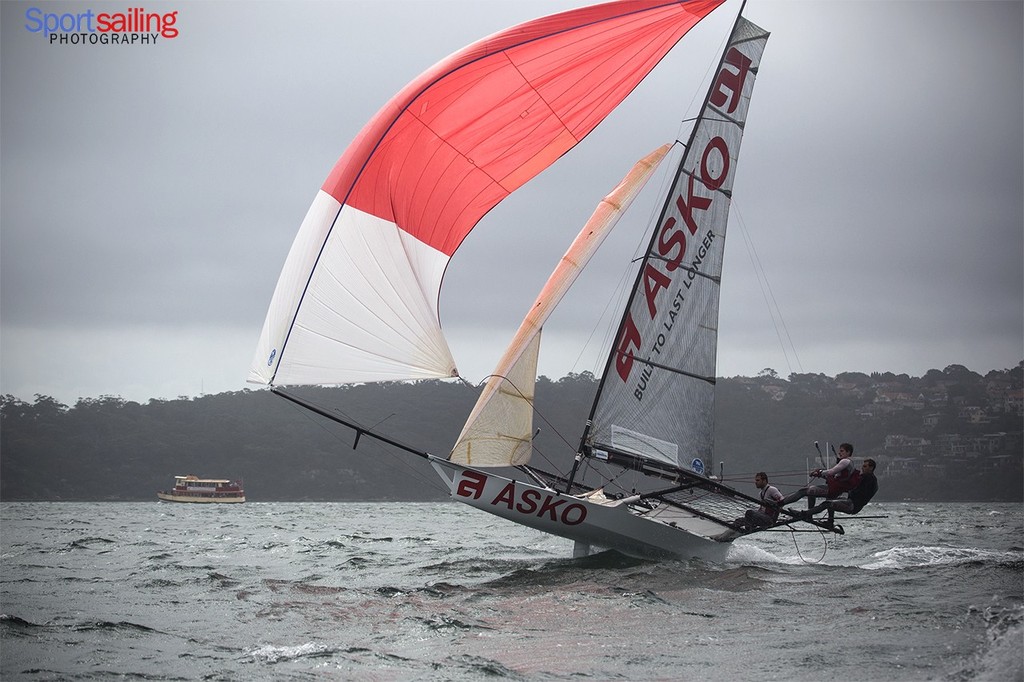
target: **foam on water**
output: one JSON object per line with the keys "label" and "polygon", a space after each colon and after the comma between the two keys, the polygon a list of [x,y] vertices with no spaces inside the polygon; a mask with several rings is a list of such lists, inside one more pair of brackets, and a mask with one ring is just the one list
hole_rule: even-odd
{"label": "foam on water", "polygon": [[271,664],[303,658],[328,656],[333,652],[329,647],[317,642],[309,642],[292,646],[281,646],[263,645],[246,653],[258,662]]}
{"label": "foam on water", "polygon": [[976,562],[987,563],[1018,563],[1024,560],[1024,553],[1011,551],[1003,552],[973,548],[963,548],[940,546],[910,546],[906,547],[896,547],[878,552],[873,554],[875,561],[862,565],[867,569],[893,569],[926,566],[967,564]]}

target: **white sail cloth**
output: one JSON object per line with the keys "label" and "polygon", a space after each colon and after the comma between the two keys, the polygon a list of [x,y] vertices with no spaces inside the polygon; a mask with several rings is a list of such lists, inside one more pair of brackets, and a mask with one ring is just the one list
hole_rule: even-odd
{"label": "white sail cloth", "polygon": [[[434,302],[426,300],[424,292],[438,291],[448,256],[399,229],[393,223],[344,205],[321,189],[305,217],[282,272],[259,341],[249,378],[250,382],[291,384],[346,383],[415,378],[445,378],[458,375],[442,331]],[[292,351],[278,358],[286,342]],[[326,239],[330,231],[336,238]]]}

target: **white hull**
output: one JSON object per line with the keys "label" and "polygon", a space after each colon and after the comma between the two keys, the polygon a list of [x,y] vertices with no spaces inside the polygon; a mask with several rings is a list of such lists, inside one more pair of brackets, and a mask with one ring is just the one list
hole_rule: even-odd
{"label": "white hull", "polygon": [[577,545],[616,550],[625,554],[641,558],[699,558],[715,561],[723,560],[730,544],[714,541],[709,537],[723,531],[721,526],[676,509],[639,514],[621,501],[598,501],[565,494],[551,489],[469,468],[432,456],[429,461],[449,487],[453,499],[514,522],[576,541]]}
{"label": "white hull", "polygon": [[216,497],[207,495],[199,495],[195,494],[189,495],[182,495],[164,492],[157,492],[158,498],[163,501],[189,503],[213,503],[218,504],[245,503],[245,496],[220,496]]}

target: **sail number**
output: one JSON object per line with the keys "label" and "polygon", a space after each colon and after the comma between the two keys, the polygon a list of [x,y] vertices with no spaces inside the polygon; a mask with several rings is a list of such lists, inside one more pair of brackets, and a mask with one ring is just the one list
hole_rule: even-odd
{"label": "sail number", "polygon": [[[569,502],[555,494],[549,493],[533,487],[517,487],[514,481],[509,481],[488,504],[497,507],[503,507],[521,514],[543,518],[569,526],[574,526],[583,522],[588,514],[585,505],[575,502]],[[474,500],[480,499],[483,495],[488,477],[478,472],[465,470],[461,474],[461,478],[455,489],[455,495]]]}

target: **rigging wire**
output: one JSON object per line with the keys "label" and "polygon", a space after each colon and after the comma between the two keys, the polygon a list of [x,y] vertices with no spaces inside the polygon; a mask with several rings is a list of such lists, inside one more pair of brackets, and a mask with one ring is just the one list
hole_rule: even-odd
{"label": "rigging wire", "polygon": [[[538,417],[549,427],[551,432],[569,448],[574,452],[576,448],[570,442],[541,411],[537,409],[535,402],[531,402],[531,406],[532,414]],[[521,389],[507,376],[495,374],[490,374],[482,379],[477,388],[483,387],[490,378],[494,377],[503,381],[522,398],[526,401],[526,397]],[[531,450],[543,459],[552,468],[559,469],[559,473],[565,474],[543,451],[536,447],[535,439],[530,440]]]}
{"label": "rigging wire", "polygon": [[750,260],[773,325],[790,374],[794,372],[789,356],[791,352],[800,372],[804,371],[782,313],[768,280],[767,275],[742,216],[739,206],[734,198],[731,205],[732,213],[736,218],[736,223],[747,250]]}
{"label": "rigging wire", "polygon": [[[660,201],[648,201],[647,218],[642,223],[645,228],[636,230],[637,234],[631,257],[623,260],[620,274],[606,301],[603,309],[595,321],[586,340],[571,367],[569,371],[576,371],[582,364],[587,351],[600,331],[602,336],[598,346],[600,350],[595,356],[587,369],[597,376],[603,371],[607,357],[606,349],[612,348],[620,319],[613,315],[613,311],[623,311],[631,291],[631,285],[635,278],[638,262],[645,254],[653,232],[657,228],[662,206]],[[674,180],[674,170],[678,167],[680,154],[685,150],[685,145],[677,138],[671,150],[655,174],[659,179],[658,189],[646,188],[643,193],[654,192],[654,196],[663,197],[668,193]],[[634,202],[626,214],[633,215],[638,211],[640,202]],[[615,232],[617,234],[623,229],[618,227]]]}
{"label": "rigging wire", "polygon": [[[436,477],[428,477],[410,465],[408,458],[397,454],[386,447],[379,447],[379,452],[385,454],[400,465],[413,477],[442,493],[449,493],[447,487],[443,486]],[[337,442],[351,448],[354,452],[355,448],[342,438],[335,428],[328,428],[328,423],[323,419],[315,418],[313,413],[294,404],[289,401],[289,406],[311,423],[315,425]],[[342,410],[332,406],[330,409],[353,423],[358,421]],[[390,418],[393,414],[379,421],[375,426]]]}

